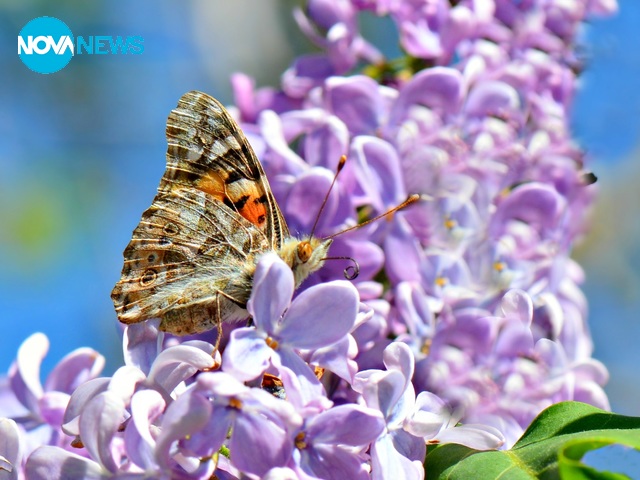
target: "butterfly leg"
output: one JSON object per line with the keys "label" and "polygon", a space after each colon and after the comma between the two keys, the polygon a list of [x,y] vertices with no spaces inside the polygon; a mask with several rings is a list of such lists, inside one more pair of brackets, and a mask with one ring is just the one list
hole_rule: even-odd
{"label": "butterfly leg", "polygon": [[[218,352],[222,337],[223,333],[222,328],[222,322],[218,321],[216,326],[217,328],[217,336],[214,348],[212,355],[215,359],[216,352]],[[216,295],[216,300],[217,318],[221,320],[220,294]]]}

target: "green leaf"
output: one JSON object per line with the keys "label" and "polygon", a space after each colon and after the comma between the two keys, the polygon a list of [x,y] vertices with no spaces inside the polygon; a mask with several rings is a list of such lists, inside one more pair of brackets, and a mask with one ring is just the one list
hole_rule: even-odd
{"label": "green leaf", "polygon": [[579,402],[562,402],[549,407],[538,416],[510,451],[480,451],[459,445],[451,444],[429,447],[425,463],[427,479],[507,479],[511,480],[550,479],[576,480],[589,479],[629,479],[624,474],[599,471],[580,462],[583,456],[588,451],[614,444],[620,444],[640,450],[640,418],[613,414]]}

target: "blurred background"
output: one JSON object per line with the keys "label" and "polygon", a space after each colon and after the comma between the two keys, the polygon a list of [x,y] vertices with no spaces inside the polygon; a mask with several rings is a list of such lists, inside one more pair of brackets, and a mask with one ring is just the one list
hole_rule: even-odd
{"label": "blurred background", "polygon": [[[82,346],[92,346],[108,358],[107,375],[122,363],[119,331],[109,292],[121,274],[122,253],[143,210],[149,206],[165,166],[165,121],[181,94],[192,89],[204,90],[227,104],[232,103],[229,75],[239,70],[255,78],[258,85],[278,85],[280,75],[295,56],[313,48],[298,30],[291,16],[294,0],[206,0],[179,2],[156,0],[83,2],[79,0],[3,0],[0,6],[0,333],[0,372],[6,372],[21,342],[35,331],[45,332],[52,344],[43,368],[46,372],[69,351]],[[594,356],[606,364],[612,376],[607,388],[615,412],[640,416],[640,279],[639,164],[640,94],[637,89],[640,76],[640,1],[621,0],[618,16],[586,24],[582,43],[589,59],[572,115],[576,140],[591,154],[591,168],[599,178],[600,197],[592,216],[592,232],[574,253],[588,274],[584,289],[590,304],[590,323],[595,344]],[[63,20],[75,35],[144,36],[143,55],[84,55],[75,57],[65,69],[46,76],[29,71],[16,56],[16,35],[30,19],[48,15]]]}

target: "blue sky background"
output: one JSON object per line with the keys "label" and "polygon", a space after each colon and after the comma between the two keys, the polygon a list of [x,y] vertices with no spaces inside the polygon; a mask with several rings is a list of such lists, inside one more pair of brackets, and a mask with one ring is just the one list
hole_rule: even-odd
{"label": "blue sky background", "polygon": [[[164,169],[166,117],[184,91],[201,89],[230,104],[229,73],[245,71],[263,85],[274,85],[293,57],[309,46],[290,18],[291,1],[179,2],[142,0],[105,2],[6,0],[0,8],[0,245],[0,372],[7,370],[20,343],[34,331],[46,332],[52,343],[45,370],[74,348],[88,345],[102,352],[109,360],[108,373],[121,363],[119,332],[109,294],[121,271],[123,250],[144,209],[148,207]],[[576,140],[591,153],[591,167],[598,174],[601,196],[594,213],[592,232],[575,254],[588,273],[584,289],[591,306],[590,321],[595,343],[595,356],[609,367],[612,380],[607,388],[615,412],[640,416],[640,347],[640,251],[638,135],[640,131],[640,1],[620,0],[620,15],[611,19],[593,21],[586,27],[584,40],[589,60],[572,116]],[[48,76],[29,72],[16,55],[16,35],[31,18],[45,15],[63,19],[76,35],[143,35],[145,48],[144,55],[76,56],[64,70]]]}

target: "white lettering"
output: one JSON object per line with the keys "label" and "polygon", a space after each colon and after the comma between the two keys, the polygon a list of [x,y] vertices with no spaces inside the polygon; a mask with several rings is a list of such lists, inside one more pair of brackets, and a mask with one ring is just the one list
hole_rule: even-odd
{"label": "white lettering", "polygon": [[29,55],[34,53],[42,55],[48,53],[52,48],[57,55],[62,55],[69,49],[74,56],[74,45],[69,36],[61,36],[56,43],[52,36],[38,36],[34,38],[33,36],[28,36],[26,44],[23,38],[19,36],[18,39],[18,55],[23,53]]}
{"label": "white lettering", "polygon": [[[37,36],[33,42],[33,48],[37,54],[43,54],[48,53],[51,47],[51,44],[54,43],[51,36],[44,37],[46,36]],[[44,43],[44,48],[41,48],[37,45],[42,42]],[[32,37],[29,37],[30,42]]]}
{"label": "white lettering", "polygon": [[18,54],[22,54],[23,53],[28,54],[32,54],[33,52],[31,43],[26,44],[24,40],[21,36],[18,36]]}

